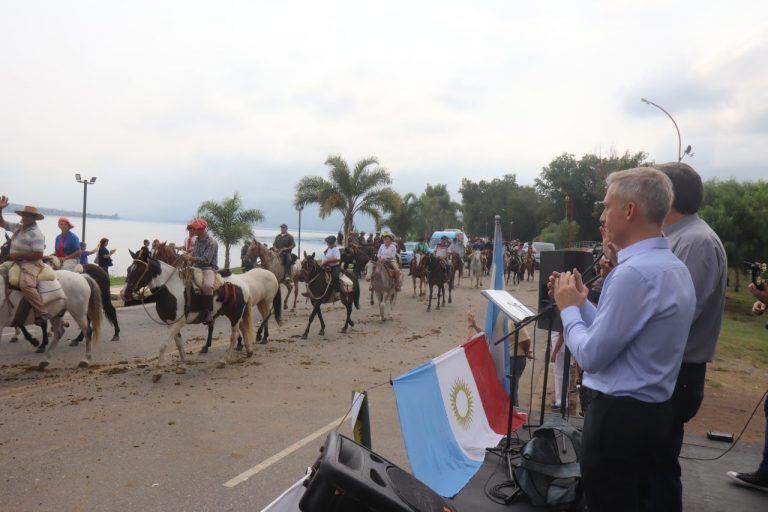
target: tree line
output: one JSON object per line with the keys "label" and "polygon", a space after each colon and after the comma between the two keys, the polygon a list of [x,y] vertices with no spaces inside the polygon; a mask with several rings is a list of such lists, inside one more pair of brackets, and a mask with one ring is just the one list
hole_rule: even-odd
{"label": "tree line", "polygon": [[[344,239],[355,227],[355,220],[361,213],[373,219],[377,230],[387,227],[400,237],[412,240],[428,237],[433,231],[446,228],[462,228],[471,235],[491,237],[494,229],[494,215],[500,215],[504,239],[551,241],[558,247],[564,247],[569,242],[596,240],[606,177],[613,171],[653,164],[644,152],[605,155],[587,154],[579,158],[567,153],[559,155],[543,168],[532,186],[518,184],[516,174],[506,174],[502,178],[475,181],[464,177],[459,190],[461,202],[452,200],[446,184],[428,184],[421,193],[398,194],[391,186],[391,176],[375,157],[364,158],[351,166],[340,156],[330,156],[325,163],[328,168],[328,178],[312,175],[303,177],[295,187],[294,207],[318,204],[320,218],[326,218],[336,211],[342,215]],[[744,260],[765,262],[768,258],[768,231],[761,222],[768,217],[768,181],[745,182],[713,179],[705,182],[704,202],[700,214],[719,235],[725,246],[731,267],[741,266]],[[206,201],[198,212],[208,220],[214,236],[224,243],[228,255],[230,246],[254,237],[250,225],[263,219],[260,210],[244,210],[238,193],[220,203]]]}

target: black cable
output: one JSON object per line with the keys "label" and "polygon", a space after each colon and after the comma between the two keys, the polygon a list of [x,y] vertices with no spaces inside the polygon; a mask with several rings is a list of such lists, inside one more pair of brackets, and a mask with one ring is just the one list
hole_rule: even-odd
{"label": "black cable", "polygon": [[[738,443],[760,406],[768,395],[768,388],[766,390],[758,401],[756,405],[741,431],[731,446],[715,457],[706,458],[702,457],[693,457],[680,455],[679,458],[687,460],[702,461],[713,461],[719,459],[731,451]],[[690,443],[682,443],[688,445],[712,448],[707,446]]]}

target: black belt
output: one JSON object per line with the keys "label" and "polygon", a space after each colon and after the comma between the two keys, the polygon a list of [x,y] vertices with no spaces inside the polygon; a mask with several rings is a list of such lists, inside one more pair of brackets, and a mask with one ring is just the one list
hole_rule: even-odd
{"label": "black belt", "polygon": [[620,396],[607,394],[584,386],[582,388],[587,397],[593,400],[597,399],[601,399],[615,401],[628,401],[637,402],[649,406],[663,406],[669,403],[670,400],[658,403],[646,402],[630,396]]}

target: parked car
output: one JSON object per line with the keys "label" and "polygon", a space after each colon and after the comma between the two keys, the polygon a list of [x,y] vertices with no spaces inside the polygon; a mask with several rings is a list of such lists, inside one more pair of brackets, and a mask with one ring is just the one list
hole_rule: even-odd
{"label": "parked car", "polygon": [[532,242],[532,244],[534,251],[535,266],[538,268],[540,264],[541,252],[546,251],[555,251],[555,244],[546,242]]}
{"label": "parked car", "polygon": [[414,250],[418,242],[404,242],[405,251],[401,252],[401,258],[403,268],[409,267],[414,255]]}
{"label": "parked car", "polygon": [[464,232],[460,230],[456,229],[445,229],[441,231],[435,231],[432,235],[430,239],[428,244],[430,249],[433,250],[437,247],[442,237],[445,236],[452,242],[460,234],[461,234],[465,245],[469,239]]}

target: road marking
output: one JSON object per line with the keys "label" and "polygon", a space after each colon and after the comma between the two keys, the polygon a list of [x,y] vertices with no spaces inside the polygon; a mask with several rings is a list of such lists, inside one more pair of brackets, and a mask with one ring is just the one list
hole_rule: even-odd
{"label": "road marking", "polygon": [[323,427],[310,434],[304,438],[249,469],[223,484],[226,487],[232,488],[239,484],[244,482],[255,475],[316,439],[337,426],[343,421],[344,416],[342,416]]}

